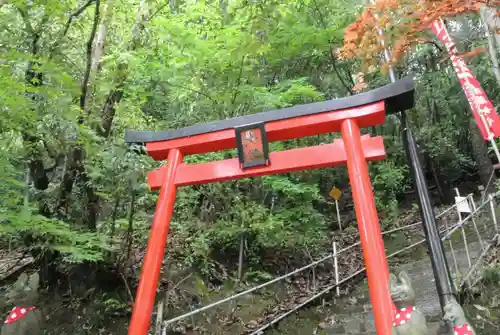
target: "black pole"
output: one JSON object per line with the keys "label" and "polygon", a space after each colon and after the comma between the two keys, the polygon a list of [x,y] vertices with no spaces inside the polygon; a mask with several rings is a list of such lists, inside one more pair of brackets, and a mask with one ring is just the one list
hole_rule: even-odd
{"label": "black pole", "polygon": [[[444,247],[437,228],[434,211],[431,202],[427,184],[420,161],[418,153],[418,149],[407,118],[405,110],[400,113],[403,142],[413,181],[414,186],[417,191],[419,208],[428,248],[434,275],[441,308],[443,312],[446,304],[456,299],[454,293],[451,274],[445,254]],[[392,83],[396,81],[395,71],[391,65],[389,68],[389,77]],[[390,60],[390,56],[386,48],[386,60]]]}
{"label": "black pole", "polygon": [[[447,304],[456,300],[452,283],[452,279],[442,241],[436,223],[434,211],[429,196],[427,184],[420,161],[417,147],[406,116],[406,111],[401,113],[401,123],[403,142],[413,181],[418,197],[418,202],[430,258],[441,308],[444,313],[444,308]],[[445,327],[439,330],[438,334],[453,334],[452,327],[449,322],[445,322],[441,325]]]}
{"label": "black pole", "polygon": [[[437,227],[435,217],[430,198],[427,185],[419,157],[417,147],[406,116],[406,111],[401,111],[400,116],[404,147],[409,164],[414,186],[417,191],[419,208],[428,248],[434,275],[441,308],[443,313],[445,306],[449,303],[456,302],[452,284],[452,279],[442,242]],[[395,72],[391,62],[392,58],[382,39],[381,44],[384,48],[384,57],[389,67],[389,78],[391,82],[396,82],[396,77]],[[444,328],[439,333],[450,334],[453,332],[450,322],[444,322]],[[379,29],[379,34],[383,37],[383,29]],[[374,0],[370,1],[374,4]]]}
{"label": "black pole", "polygon": [[434,211],[429,196],[427,184],[420,161],[417,147],[406,116],[406,112],[401,112],[401,125],[403,129],[403,141],[413,181],[414,186],[417,191],[419,207],[428,248],[435,279],[441,307],[443,308],[449,301],[455,299],[450,272],[442,241],[436,223]]}
{"label": "black pole", "polygon": [[[414,186],[417,191],[419,208],[429,252],[441,308],[443,312],[446,304],[455,299],[452,283],[452,277],[450,272],[443,245],[437,228],[435,216],[430,199],[427,185],[419,157],[416,143],[410,128],[408,120],[406,116],[406,111],[401,111],[400,117],[403,139],[406,154],[412,176]],[[390,81],[394,83],[396,79],[394,68],[389,64],[389,75]],[[386,47],[385,50],[385,59],[390,64],[391,57]],[[382,29],[380,32],[382,36]]]}

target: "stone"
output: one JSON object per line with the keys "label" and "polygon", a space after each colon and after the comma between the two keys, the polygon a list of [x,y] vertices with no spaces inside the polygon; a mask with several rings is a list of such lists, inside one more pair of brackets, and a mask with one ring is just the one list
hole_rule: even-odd
{"label": "stone", "polygon": [[359,320],[355,318],[351,318],[346,321],[344,325],[346,330],[346,333],[349,334],[358,334],[362,332],[362,322]]}

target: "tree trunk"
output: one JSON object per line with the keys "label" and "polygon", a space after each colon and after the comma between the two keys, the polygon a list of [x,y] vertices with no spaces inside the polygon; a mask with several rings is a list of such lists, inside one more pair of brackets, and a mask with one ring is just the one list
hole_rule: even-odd
{"label": "tree trunk", "polygon": [[[60,213],[63,208],[67,208],[68,202],[76,180],[85,196],[85,207],[82,214],[84,224],[88,229],[92,230],[96,229],[99,206],[99,198],[96,194],[90,182],[90,178],[87,176],[84,165],[85,151],[81,145],[77,144],[71,149],[66,158],[65,169],[62,179],[57,208]],[[92,50],[97,30],[97,27],[100,20],[100,0],[96,0],[95,5],[94,19],[86,50],[87,56],[85,71],[81,86],[81,92],[79,102],[79,106],[81,110],[81,114],[78,121],[79,125],[84,123],[84,113],[92,62]]]}
{"label": "tree trunk", "polygon": [[500,87],[500,67],[498,58],[497,53],[498,48],[500,48],[500,45],[496,45],[495,37],[496,33],[491,29],[490,24],[487,23],[488,19],[488,15],[487,11],[488,7],[484,6],[483,5],[480,11],[481,18],[485,28],[485,31],[488,41],[490,60],[491,58],[493,72],[497,81],[497,82]]}
{"label": "tree trunk", "polygon": [[113,0],[109,0],[106,4],[104,4],[102,17],[100,25],[99,25],[91,59],[90,77],[88,84],[91,92],[86,98],[86,109],[88,110],[92,102],[91,96],[94,91],[94,85],[95,79],[97,75],[100,71],[100,67],[102,56],[104,55],[104,51],[106,42],[107,28],[110,23],[112,16]]}
{"label": "tree trunk", "polygon": [[93,50],[94,46],[94,42],[96,35],[101,15],[100,14],[100,0],[96,0],[95,7],[94,19],[89,39],[88,39],[86,47],[86,65],[84,75],[84,77],[82,81],[80,99],[81,119],[80,123],[83,123],[83,117],[86,105],[89,85],[91,78],[92,66],[95,62],[93,59],[94,54]]}
{"label": "tree trunk", "polygon": [[49,185],[49,179],[45,171],[44,165],[41,159],[38,158],[38,153],[33,152],[33,156],[28,158],[28,165],[31,176],[34,186],[38,190],[46,190]]}
{"label": "tree trunk", "polygon": [[244,230],[245,231],[241,234],[240,241],[239,251],[238,264],[238,281],[241,281],[243,274],[244,253],[244,248],[246,240],[246,227],[244,223],[242,222],[241,226]]}
{"label": "tree trunk", "polygon": [[136,196],[135,191],[133,188],[131,192],[131,197],[130,204],[128,212],[128,220],[127,241],[127,259],[130,259],[130,257],[133,241],[133,226],[135,210],[135,204]]}
{"label": "tree trunk", "polygon": [[106,40],[107,27],[111,20],[113,12],[112,10],[113,6],[113,0],[110,0],[104,5],[103,10],[102,19],[100,24],[98,30],[93,51],[92,60],[92,64],[91,69],[94,74],[98,71],[101,59],[104,53],[105,44]]}
{"label": "tree trunk", "polygon": [[445,178],[441,176],[440,170],[438,166],[434,161],[431,156],[427,154],[427,162],[432,174],[435,184],[437,188],[439,197],[441,204],[448,204],[451,198],[450,189],[447,183]]}
{"label": "tree trunk", "polygon": [[110,237],[111,241],[114,238],[116,229],[116,220],[118,211],[118,207],[120,202],[120,198],[118,197],[117,197],[114,204],[113,209],[111,221]]}
{"label": "tree trunk", "polygon": [[[110,240],[111,246],[114,246],[114,242],[113,240],[115,236],[116,228],[116,220],[118,212],[118,210],[120,202],[120,198],[121,197],[117,196],[114,203],[112,215],[111,220],[111,224],[109,236]],[[111,251],[109,255],[110,259],[114,260],[115,259],[115,255],[114,251]]]}
{"label": "tree trunk", "polygon": [[124,78],[120,84],[116,85],[114,89],[109,93],[106,99],[104,106],[103,106],[101,118],[102,118],[102,123],[101,127],[98,132],[103,137],[107,138],[110,134],[113,121],[116,111],[116,105],[120,102],[123,95],[123,88],[125,79]]}
{"label": "tree trunk", "polygon": [[25,192],[23,204],[25,210],[28,209],[30,201],[30,173],[29,168],[28,168],[25,175]]}
{"label": "tree trunk", "polygon": [[[118,69],[119,75],[116,81],[115,87],[109,92],[102,110],[101,116],[102,122],[101,127],[98,131],[99,134],[104,137],[108,137],[110,134],[113,121],[116,111],[116,107],[120,102],[123,96],[123,90],[125,82],[128,77],[128,68],[127,64],[120,64]],[[132,37],[128,49],[134,51],[140,44],[140,38],[141,34],[144,29],[146,21],[147,21],[149,12],[146,0],[140,0],[140,7],[132,31]]]}
{"label": "tree trunk", "polygon": [[[471,144],[473,156],[478,168],[478,174],[480,178],[481,183],[486,186],[491,177],[493,173],[493,166],[491,161],[488,155],[488,149],[486,144],[480,132],[474,119],[470,118],[469,128],[471,136]],[[494,186],[495,177],[494,175],[491,183],[486,191],[489,192],[494,192]]]}
{"label": "tree trunk", "polygon": [[[41,66],[36,60],[38,56],[40,47],[39,45],[40,37],[40,33],[33,31],[33,29],[27,22],[27,32],[32,34],[31,49],[31,57],[34,59],[29,61],[25,74],[25,80],[28,85],[37,88],[43,86],[43,74],[39,71],[35,70]],[[35,149],[30,152],[30,156],[28,159],[28,164],[31,176],[31,179],[36,189],[41,190],[46,190],[49,185],[49,179],[46,173],[43,162],[40,157],[39,151]],[[22,135],[23,139],[27,144],[27,146],[31,146],[39,140],[37,136],[29,133],[29,130],[24,130]],[[37,93],[26,92],[26,97],[32,100],[36,105],[38,98]]]}
{"label": "tree trunk", "polygon": [[482,19],[483,19],[488,26],[490,32],[492,32],[492,36],[495,41],[497,52],[500,52],[500,19],[497,15],[497,8],[486,6],[482,6],[480,9]]}

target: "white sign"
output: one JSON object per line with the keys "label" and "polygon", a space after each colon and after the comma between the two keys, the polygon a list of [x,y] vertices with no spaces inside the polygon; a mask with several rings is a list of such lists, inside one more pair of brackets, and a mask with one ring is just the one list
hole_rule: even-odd
{"label": "white sign", "polygon": [[470,210],[469,204],[466,197],[462,197],[459,196],[455,197],[455,201],[457,208],[458,211],[462,213],[471,213],[471,208]]}

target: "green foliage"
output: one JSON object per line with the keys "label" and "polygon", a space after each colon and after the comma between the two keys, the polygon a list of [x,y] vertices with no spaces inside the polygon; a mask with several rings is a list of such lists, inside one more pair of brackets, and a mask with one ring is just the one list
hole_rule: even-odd
{"label": "green foliage", "polygon": [[[146,182],[147,172],[159,167],[159,163],[129,150],[122,141],[125,129],[168,129],[350,95],[355,84],[353,77],[360,69],[359,62],[338,60],[335,50],[343,44],[343,29],[353,21],[359,3],[355,1],[293,0],[213,2],[178,1],[170,2],[120,0],[102,2],[98,33],[105,32],[103,55],[98,59],[96,36],[93,45],[89,82],[84,82],[88,62],[87,45],[93,25],[95,2],[77,12],[83,3],[75,0],[51,1],[13,1],[0,6],[0,189],[0,237],[8,238],[22,248],[39,252],[58,250],[67,262],[102,261],[119,261],[128,256],[129,246],[143,245],[148,237],[157,194],[149,191]],[[184,264],[209,274],[220,263],[235,270],[242,239],[248,280],[267,276],[261,266],[268,254],[278,250],[297,255],[306,249],[314,253],[329,243],[335,209],[325,201],[332,186],[342,187],[346,200],[349,195],[346,169],[340,167],[208,185],[181,188],[178,193],[171,235],[172,254]],[[441,180],[449,185],[464,179],[478,167],[475,148],[471,147],[467,103],[444,56],[428,43],[417,48],[400,71],[417,73],[416,108],[409,113],[422,153],[422,159],[431,187]],[[384,124],[362,131],[384,137],[387,160],[369,164],[375,198],[385,229],[396,225],[401,202],[411,183],[401,138],[401,126],[397,116],[389,116]],[[497,105],[500,95],[488,63],[482,56],[470,65]],[[270,144],[273,151],[330,143],[337,133]],[[237,157],[234,150],[185,157],[185,163],[194,164]],[[370,89],[387,83],[384,73],[375,72],[365,76]],[[46,176],[47,187],[39,186],[38,179],[41,174]],[[101,132],[108,120],[112,123],[109,135]],[[74,149],[81,149],[82,156],[75,160]],[[88,224],[87,217],[96,217],[96,225]],[[87,96],[81,96],[83,86],[88,89]],[[482,36],[472,43],[483,43]],[[69,21],[72,13],[80,13]]]}
{"label": "green foliage", "polygon": [[106,315],[123,316],[124,316],[131,312],[131,306],[128,304],[121,301],[114,297],[106,295],[105,296],[104,294],[102,303],[103,311]]}
{"label": "green foliage", "polygon": [[398,198],[403,190],[404,191],[408,186],[408,169],[406,166],[396,165],[394,161],[388,160],[373,165],[371,171],[373,177],[372,181],[377,208],[379,211],[383,212],[382,223],[384,227],[389,229],[393,226],[397,225],[397,219],[399,215],[399,207]]}
{"label": "green foliage", "polygon": [[111,251],[109,243],[105,237],[93,232],[80,231],[76,229],[72,229],[69,224],[55,219],[49,219],[41,215],[33,214],[28,210],[15,213],[11,212],[7,214],[5,213],[0,214],[0,221],[4,223],[0,227],[0,236],[13,237],[23,243],[29,241],[28,248],[36,253],[43,253],[50,250],[57,251],[61,253],[65,262],[72,263],[79,263],[85,261],[95,262],[104,260],[104,251]]}
{"label": "green foliage", "polygon": [[485,284],[497,284],[500,280],[500,265],[495,265],[497,266],[492,266],[488,267],[482,271],[482,280],[483,280]]}

